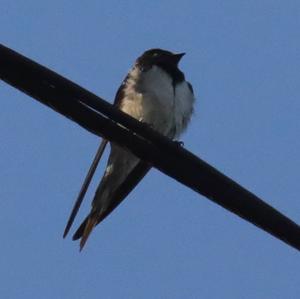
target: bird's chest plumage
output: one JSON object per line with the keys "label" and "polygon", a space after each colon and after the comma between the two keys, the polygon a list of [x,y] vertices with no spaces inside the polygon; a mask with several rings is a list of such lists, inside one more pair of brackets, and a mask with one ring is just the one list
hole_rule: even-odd
{"label": "bird's chest plumage", "polygon": [[154,65],[150,70],[143,72],[137,69],[132,70],[124,88],[124,99],[122,100],[121,109],[135,118],[141,121],[151,124],[152,127],[168,137],[173,138],[179,135],[184,129],[189,119],[192,112],[192,107],[194,99],[193,95],[188,86],[187,82],[183,81],[175,85],[173,84],[171,76],[158,67]]}

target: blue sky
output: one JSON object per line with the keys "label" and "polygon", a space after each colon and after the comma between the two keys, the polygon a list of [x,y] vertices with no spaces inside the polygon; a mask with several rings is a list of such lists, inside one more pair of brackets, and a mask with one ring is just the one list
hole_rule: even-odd
{"label": "blue sky", "polygon": [[[153,169],[116,211],[95,230],[83,252],[79,253],[77,244],[69,238],[62,240],[62,234],[70,210],[99,142],[97,138],[78,126],[0,81],[0,95],[2,106],[0,112],[0,199],[0,233],[1,237],[0,262],[0,298],[246,298],[298,298],[300,291],[300,261],[298,252],[157,171]],[[87,1],[3,1],[1,2],[0,35],[2,43],[43,64],[112,102],[116,90],[137,56],[148,48],[157,47],[187,53],[180,66],[194,87],[197,100],[194,117],[188,131],[182,138],[187,148],[295,220],[300,224],[299,141],[300,117],[300,43],[299,39],[300,17],[300,2],[288,0],[218,1]],[[94,190],[103,170],[104,161],[76,221],[75,228],[87,213]]]}

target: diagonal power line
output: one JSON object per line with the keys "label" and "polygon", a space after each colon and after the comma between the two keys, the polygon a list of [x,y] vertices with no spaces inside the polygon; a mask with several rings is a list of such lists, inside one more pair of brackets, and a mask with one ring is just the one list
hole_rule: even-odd
{"label": "diagonal power line", "polygon": [[0,76],[2,80],[70,119],[94,134],[125,147],[136,155],[164,173],[244,219],[266,231],[275,237],[295,248],[300,250],[300,226],[250,192],[193,154],[167,138],[159,134],[146,125],[139,122],[102,99],[67,79],[4,46],[0,44]]}

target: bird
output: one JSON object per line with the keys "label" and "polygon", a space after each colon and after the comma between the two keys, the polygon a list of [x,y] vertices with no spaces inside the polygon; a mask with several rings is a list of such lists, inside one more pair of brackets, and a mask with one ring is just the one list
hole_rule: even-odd
{"label": "bird", "polygon": [[[175,53],[158,48],[154,48],[144,52],[141,56],[139,56],[123,81],[116,94],[114,104],[119,109],[136,119],[148,125],[158,132],[172,140],[176,140],[187,127],[193,114],[195,98],[192,86],[185,78],[184,73],[179,69],[178,64],[185,53]],[[80,251],[82,250],[93,229],[117,207],[148,172],[152,166],[140,159],[128,150],[111,141],[110,146],[110,153],[105,171],[93,198],[91,210],[73,236],[73,240],[80,240]],[[108,141],[103,138],[85,182],[75,204],[64,233],[65,238],[73,222],[87,188]]]}

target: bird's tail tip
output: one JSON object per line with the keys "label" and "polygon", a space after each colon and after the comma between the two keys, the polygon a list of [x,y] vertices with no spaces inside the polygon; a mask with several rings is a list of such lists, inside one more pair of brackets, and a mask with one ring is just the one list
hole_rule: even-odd
{"label": "bird's tail tip", "polygon": [[97,222],[97,217],[93,216],[95,215],[89,215],[80,226],[76,232],[73,237],[73,240],[77,240],[80,239],[80,252],[81,252],[85,245],[94,227],[96,226]]}

